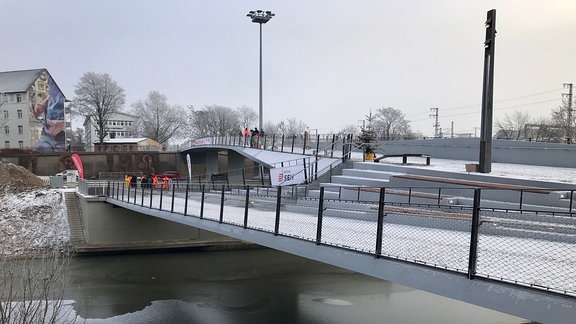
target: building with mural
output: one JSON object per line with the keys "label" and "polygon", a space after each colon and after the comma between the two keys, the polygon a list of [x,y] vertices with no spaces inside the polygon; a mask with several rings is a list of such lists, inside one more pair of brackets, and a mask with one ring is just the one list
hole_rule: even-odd
{"label": "building with mural", "polygon": [[66,98],[48,71],[44,68],[40,69],[0,72],[0,148],[13,149],[26,149],[43,152],[66,151],[66,125],[65,106]]}

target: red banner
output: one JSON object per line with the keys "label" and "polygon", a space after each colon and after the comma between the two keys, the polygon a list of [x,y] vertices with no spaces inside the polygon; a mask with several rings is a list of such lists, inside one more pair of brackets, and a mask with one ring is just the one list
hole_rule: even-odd
{"label": "red banner", "polygon": [[71,157],[75,166],[79,173],[79,177],[82,179],[84,179],[84,173],[83,166],[81,158],[78,154],[72,154]]}

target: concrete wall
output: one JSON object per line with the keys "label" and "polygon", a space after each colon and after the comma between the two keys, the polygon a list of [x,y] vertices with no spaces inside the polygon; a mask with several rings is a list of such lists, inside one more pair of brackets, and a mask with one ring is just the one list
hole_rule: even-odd
{"label": "concrete wall", "polygon": [[199,242],[203,242],[207,245],[214,244],[220,242],[230,242],[230,238],[210,232],[134,212],[123,208],[119,208],[104,202],[103,198],[93,197],[86,197],[80,196],[81,216],[87,245],[115,245],[124,246],[128,244],[134,244],[157,241],[189,240]]}
{"label": "concrete wall", "polygon": [[[566,144],[534,142],[499,140],[494,139],[492,143],[492,162],[497,163],[506,163],[536,165],[560,167],[576,167],[576,145]],[[455,138],[451,139],[440,139],[397,141],[387,141],[379,142],[380,146],[376,150],[377,155],[385,154],[416,153],[428,154],[435,158],[440,158],[473,161],[479,161],[479,148],[480,142],[479,138]]]}

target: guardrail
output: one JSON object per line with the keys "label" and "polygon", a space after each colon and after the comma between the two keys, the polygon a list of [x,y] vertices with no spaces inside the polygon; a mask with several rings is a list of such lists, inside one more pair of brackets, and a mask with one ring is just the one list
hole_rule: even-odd
{"label": "guardrail", "polygon": [[425,197],[407,196],[405,201],[390,201],[391,188],[377,188],[378,200],[374,202],[346,202],[325,198],[325,188],[321,188],[317,199],[300,198],[299,187],[286,188],[280,187],[231,187],[222,185],[217,191],[205,185],[183,184],[175,185],[168,189],[138,188],[127,188],[123,182],[99,182],[92,185],[81,185],[79,189],[97,192],[111,200],[117,200],[144,207],[272,233],[373,255],[377,258],[397,259],[464,274],[470,279],[479,277],[502,281],[570,296],[576,296],[576,283],[573,279],[576,260],[576,219],[570,210],[555,212],[532,210],[495,208],[490,206],[491,201],[483,198],[484,194],[494,189],[473,188],[473,201],[471,206],[456,206],[447,200],[430,198],[432,202],[422,203]]}

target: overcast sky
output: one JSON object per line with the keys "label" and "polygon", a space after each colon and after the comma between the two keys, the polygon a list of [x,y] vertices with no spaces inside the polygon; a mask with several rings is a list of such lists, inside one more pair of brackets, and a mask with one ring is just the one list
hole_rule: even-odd
{"label": "overcast sky", "polygon": [[167,96],[169,103],[200,108],[206,105],[221,105],[233,108],[246,105],[258,111],[259,28],[245,15],[252,9],[270,10],[277,15],[263,27],[263,78],[264,120],[278,122],[292,117],[323,133],[340,130],[348,125],[361,125],[366,115],[380,107],[392,107],[403,111],[413,127],[426,135],[434,135],[430,108],[438,108],[440,126],[448,133],[453,121],[455,133],[474,133],[480,122],[486,12],[496,8],[498,32],[495,57],[494,118],[500,118],[517,110],[529,112],[533,117],[548,116],[551,110],[561,104],[562,93],[568,92],[562,83],[576,83],[576,0],[537,1],[533,0],[480,1],[474,0],[325,0],[209,1],[173,0],[0,0],[0,40],[0,71],[47,68],[68,99],[73,99],[75,85],[85,72],[107,73],[126,91],[126,108],[155,90]]}

